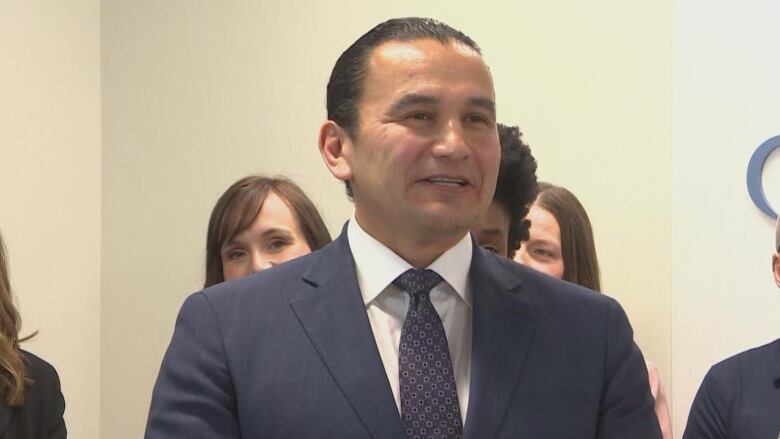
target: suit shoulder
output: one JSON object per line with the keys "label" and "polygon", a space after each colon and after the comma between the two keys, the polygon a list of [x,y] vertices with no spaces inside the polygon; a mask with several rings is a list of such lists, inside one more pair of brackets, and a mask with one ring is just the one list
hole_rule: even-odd
{"label": "suit shoulder", "polygon": [[251,275],[217,284],[195,293],[188,298],[186,302],[196,302],[189,305],[202,312],[204,304],[196,299],[200,296],[217,316],[229,316],[231,320],[240,316],[248,316],[256,311],[264,314],[281,312],[289,307],[289,303],[303,292],[313,288],[305,281],[305,274],[311,266],[321,259],[322,255],[315,252],[284,263],[272,268],[255,273]]}
{"label": "suit shoulder", "polygon": [[775,367],[776,364],[780,363],[780,338],[764,345],[752,348],[729,357],[713,365],[707,375],[710,380],[717,380],[721,382],[735,382],[739,380],[744,376],[753,376],[759,370]]}
{"label": "suit shoulder", "polygon": [[274,294],[284,294],[294,282],[302,281],[302,275],[310,264],[312,255],[310,254],[295,259],[266,270],[260,271],[244,277],[223,282],[204,289],[203,294],[211,301],[220,301],[226,297],[233,297],[237,294],[253,294],[275,288]]}
{"label": "suit shoulder", "polygon": [[55,368],[51,364],[34,354],[25,350],[21,350],[22,357],[25,364],[28,375],[34,382],[51,382],[55,381],[59,384],[59,377]]}
{"label": "suit shoulder", "polygon": [[591,290],[570,282],[553,277],[505,258],[498,258],[506,260],[500,262],[502,270],[520,279],[524,287],[541,291],[545,299],[553,301],[558,301],[562,300],[568,302],[580,303],[586,306],[599,306],[601,307],[616,303],[616,301],[608,296]]}
{"label": "suit shoulder", "polygon": [[622,308],[615,300],[605,295],[580,286],[545,274],[505,258],[486,253],[487,265],[487,275],[492,278],[499,279],[499,285],[508,290],[508,297],[514,297],[528,304],[532,304],[538,311],[546,315],[565,319],[571,324],[578,322],[592,326],[597,322],[606,322],[608,316],[614,311],[623,313]]}
{"label": "suit shoulder", "polygon": [[27,402],[24,404],[28,407],[33,407],[42,404],[42,407],[47,407],[52,404],[62,400],[59,375],[54,367],[49,363],[36,355],[26,351],[22,350],[22,357],[26,367],[27,376],[31,381],[27,388],[26,395]]}
{"label": "suit shoulder", "polygon": [[64,420],[65,402],[60,386],[60,380],[56,369],[46,361],[34,354],[21,350],[23,360],[27,368],[27,374],[31,381],[26,387],[25,402],[19,414],[19,423],[10,430],[16,433],[11,437],[37,437],[64,438],[68,435]]}

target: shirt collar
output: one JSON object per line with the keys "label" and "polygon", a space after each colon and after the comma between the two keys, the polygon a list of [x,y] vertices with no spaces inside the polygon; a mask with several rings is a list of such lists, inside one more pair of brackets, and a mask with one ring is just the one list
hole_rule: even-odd
{"label": "shirt collar", "polygon": [[[365,305],[370,303],[400,275],[409,269],[414,267],[386,246],[377,240],[361,227],[353,215],[347,226],[347,232],[350,248],[353,254],[358,282]],[[469,271],[472,257],[472,239],[468,232],[459,242],[446,251],[427,267],[440,275],[471,308],[472,300],[467,288]]]}

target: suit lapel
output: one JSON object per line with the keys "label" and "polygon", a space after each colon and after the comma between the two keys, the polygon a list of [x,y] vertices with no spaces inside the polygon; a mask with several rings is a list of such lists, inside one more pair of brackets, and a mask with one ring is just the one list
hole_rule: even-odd
{"label": "suit lapel", "polygon": [[522,372],[524,363],[531,346],[536,326],[536,312],[533,300],[535,292],[522,289],[521,280],[514,270],[507,270],[502,267],[503,262],[484,254],[475,242],[470,275],[474,295],[473,316],[473,333],[469,406],[464,431],[464,438],[491,438],[497,435]]}
{"label": "suit lapel", "polygon": [[346,227],[335,243],[319,253],[319,258],[304,276],[304,280],[317,288],[291,302],[291,307],[331,375],[373,438],[394,439],[405,436],[402,424],[373,335],[359,288],[351,252],[347,241]]}

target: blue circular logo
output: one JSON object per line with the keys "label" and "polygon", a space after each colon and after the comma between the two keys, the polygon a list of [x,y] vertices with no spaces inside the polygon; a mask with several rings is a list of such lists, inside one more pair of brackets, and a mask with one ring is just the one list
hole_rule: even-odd
{"label": "blue circular logo", "polygon": [[747,186],[750,197],[754,203],[760,210],[773,219],[777,219],[778,215],[769,203],[764,193],[763,186],[763,171],[765,163],[774,150],[780,149],[780,135],[769,139],[761,144],[751,157],[748,165],[747,174]]}

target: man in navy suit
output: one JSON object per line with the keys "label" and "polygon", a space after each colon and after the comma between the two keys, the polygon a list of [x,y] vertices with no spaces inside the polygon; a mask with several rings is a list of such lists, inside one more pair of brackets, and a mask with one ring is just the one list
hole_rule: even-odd
{"label": "man in navy suit", "polygon": [[625,314],[614,300],[538,273],[478,248],[468,229],[492,201],[499,163],[493,80],[474,40],[435,19],[406,18],[386,21],[365,34],[341,55],[332,72],[327,95],[328,119],[320,129],[320,153],[332,174],[345,183],[356,210],[337,241],[314,253],[243,279],[221,284],[188,297],[182,308],[153,393],[146,438],[461,438],[660,438],[644,365]]}
{"label": "man in navy suit", "polygon": [[[693,401],[683,439],[729,439],[780,438],[780,339],[768,344],[745,351],[722,361],[711,368],[705,377]],[[776,227],[775,252],[772,256],[772,269],[776,285],[780,288],[780,217]]]}

